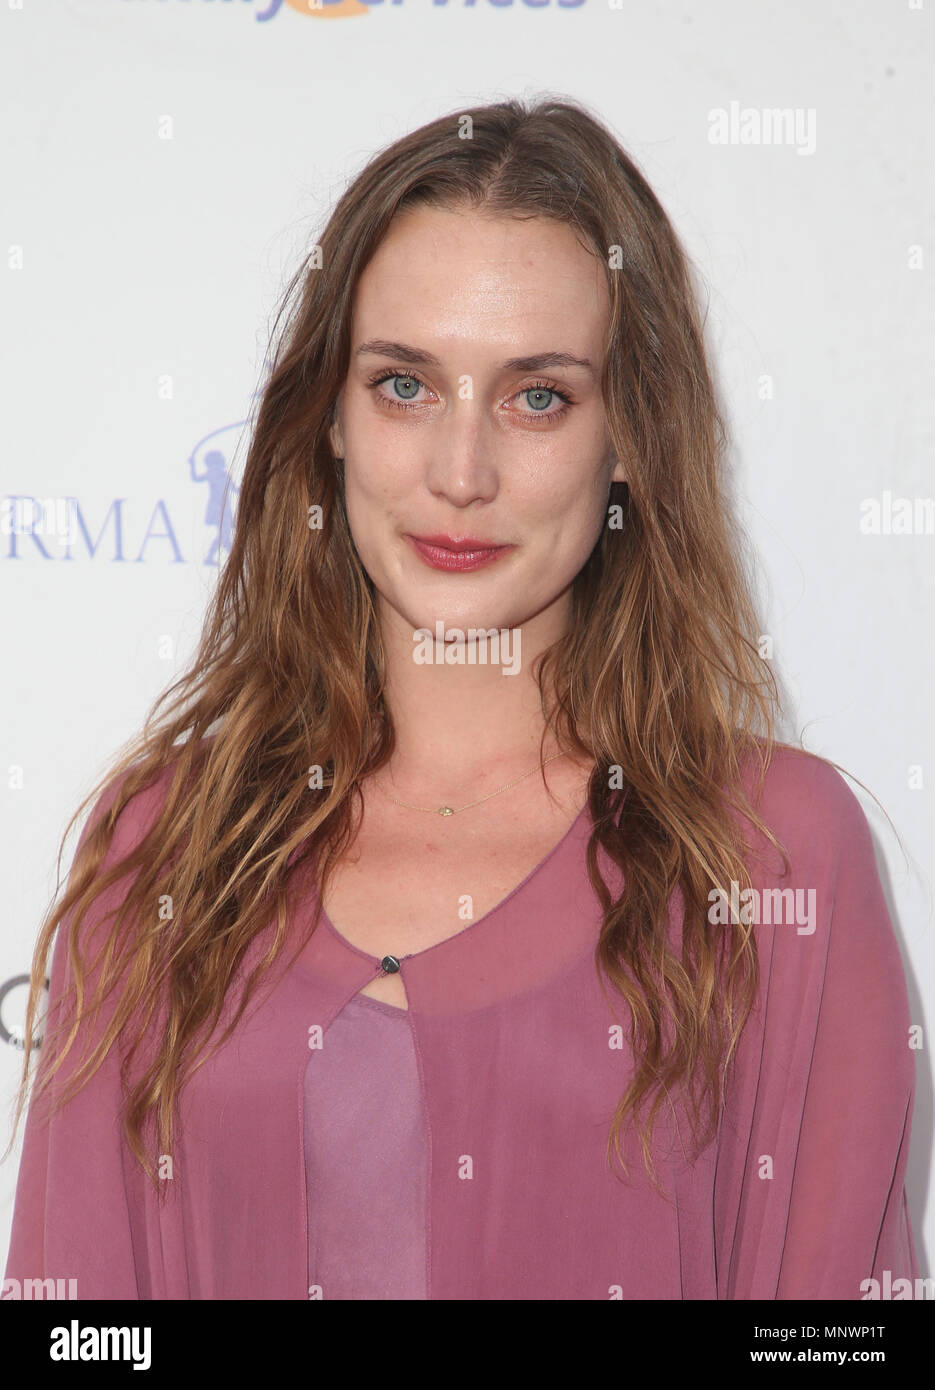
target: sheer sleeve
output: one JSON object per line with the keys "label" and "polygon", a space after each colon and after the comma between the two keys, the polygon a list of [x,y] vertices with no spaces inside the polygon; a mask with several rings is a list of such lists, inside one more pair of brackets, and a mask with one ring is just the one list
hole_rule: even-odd
{"label": "sheer sleeve", "polygon": [[[64,1107],[52,1114],[52,1102],[61,1096],[68,1079],[106,1028],[118,995],[116,990],[104,1003],[96,1020],[83,1026],[48,1091],[32,1095],[26,1117],[3,1290],[4,1298],[32,1297],[137,1299],[140,1295],[136,1277],[130,1217],[130,1194],[136,1182],[127,1162],[122,1132],[122,1097],[119,1047],[112,1047],[98,1071]],[[53,947],[44,1038],[50,1038],[60,1019],[63,993],[71,977],[66,921],[59,926]],[[102,916],[119,903],[126,890],[125,877],[102,894],[86,914],[81,930],[83,954],[92,960]],[[105,862],[127,851],[125,823],[133,818],[132,803],[123,813]],[[93,824],[103,814],[116,789],[113,783],[97,802],[79,841],[79,849]],[[51,1061],[41,1044],[35,1078],[44,1074]],[[87,982],[92,994],[96,978],[93,972]]]}
{"label": "sheer sleeve", "polygon": [[739,1052],[736,1078],[720,1140],[716,1196],[719,1218],[718,1297],[742,1299],[858,1299],[871,1296],[869,1282],[916,1278],[918,1273],[905,1192],[914,1086],[914,1065],[905,974],[877,869],[870,830],[857,799],[836,771],[819,764],[794,802],[804,816],[786,843],[792,854],[791,882],[804,908],[813,889],[814,919],[755,928],[766,959],[759,1008]]}

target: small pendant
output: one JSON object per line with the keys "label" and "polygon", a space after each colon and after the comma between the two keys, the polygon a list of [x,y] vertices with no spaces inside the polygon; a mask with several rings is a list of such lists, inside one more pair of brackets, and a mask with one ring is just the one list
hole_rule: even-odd
{"label": "small pendant", "polygon": [[454,813],[451,807],[444,806],[439,809],[439,814],[443,816],[450,816]]}

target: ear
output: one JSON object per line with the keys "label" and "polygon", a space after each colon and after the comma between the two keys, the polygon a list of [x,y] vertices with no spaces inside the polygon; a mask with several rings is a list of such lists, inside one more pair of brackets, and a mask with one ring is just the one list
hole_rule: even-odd
{"label": "ear", "polygon": [[605,466],[609,464],[612,468],[610,484],[626,482],[627,478],[623,461],[617,455],[617,448],[611,436],[609,429],[605,428],[604,442],[605,448],[604,460]]}
{"label": "ear", "polygon": [[336,408],[332,411],[333,417],[333,422],[328,431],[329,441],[335,458],[342,459],[345,457],[344,441],[337,410]]}

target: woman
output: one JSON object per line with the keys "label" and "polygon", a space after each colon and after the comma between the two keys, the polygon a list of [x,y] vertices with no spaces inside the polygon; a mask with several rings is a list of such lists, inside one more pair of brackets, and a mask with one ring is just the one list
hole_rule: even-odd
{"label": "woman", "polygon": [[[506,101],[436,121],[379,153],[348,188],[288,294],[299,288],[263,397],[243,479],[235,536],[198,655],[167,715],[120,761],[85,830],[65,897],[39,936],[27,1033],[55,926],[47,1033],[25,1137],[7,1278],[78,1276],[78,1298],[860,1298],[867,1278],[917,1274],[904,1190],[913,1086],[905,981],[862,810],[834,766],[772,738],[777,704],[722,488],[722,433],[684,254],[656,197],[608,131],[577,103]],[[77,1025],[65,1005],[81,985]]]}

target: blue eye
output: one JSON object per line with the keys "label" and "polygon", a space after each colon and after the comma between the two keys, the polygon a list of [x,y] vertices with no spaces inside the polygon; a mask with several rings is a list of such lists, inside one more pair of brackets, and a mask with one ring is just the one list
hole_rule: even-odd
{"label": "blue eye", "polygon": [[417,381],[414,377],[395,375],[392,379],[396,384],[393,388],[399,393],[399,382],[408,383],[412,388],[414,393],[418,390],[421,383]]}
{"label": "blue eye", "polygon": [[405,410],[411,408],[407,400],[392,399],[384,395],[376,389],[384,383],[390,381],[395,382],[394,391],[399,391],[398,382],[408,383],[412,390],[414,395],[424,384],[416,377],[409,373],[388,371],[368,381],[368,388],[376,392],[379,403],[386,407]]}
{"label": "blue eye", "polygon": [[[419,409],[421,404],[413,399],[420,388],[430,389],[415,375],[410,372],[395,370],[385,370],[368,381],[367,388],[375,392],[378,403],[385,408],[406,411]],[[516,412],[530,419],[553,422],[565,415],[573,402],[572,398],[551,382],[540,381],[531,386],[516,392],[514,396],[525,396],[530,410]],[[388,382],[393,382],[394,397],[382,393],[378,388]],[[560,408],[548,411],[553,395],[563,403]]]}

